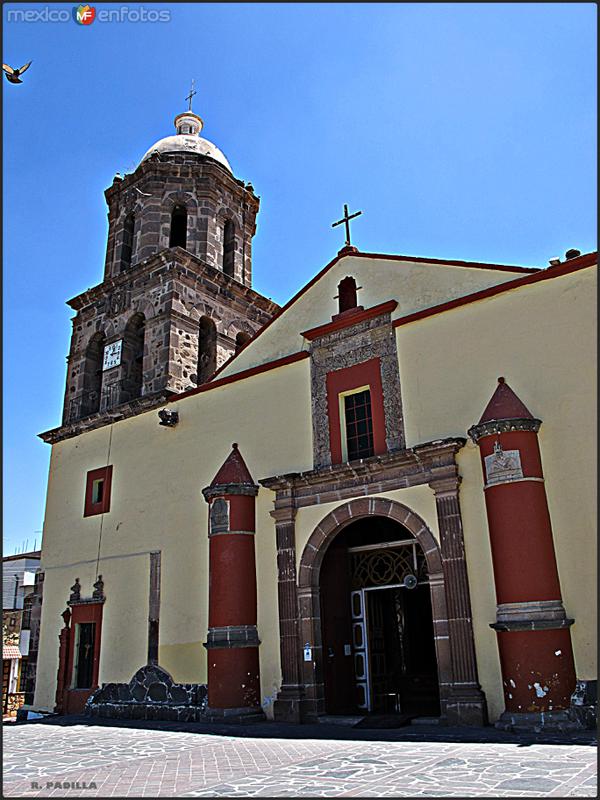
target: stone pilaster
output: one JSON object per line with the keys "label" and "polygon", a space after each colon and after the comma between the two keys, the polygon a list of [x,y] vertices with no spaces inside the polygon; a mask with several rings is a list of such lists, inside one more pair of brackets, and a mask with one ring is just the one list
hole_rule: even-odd
{"label": "stone pilaster", "polygon": [[299,666],[299,623],[296,570],[295,526],[294,522],[296,510],[293,506],[291,498],[280,499],[279,493],[275,510],[270,513],[275,520],[277,552],[278,578],[278,594],[282,683],[274,705],[274,713],[276,721],[301,722],[301,705],[304,695]]}
{"label": "stone pilaster", "polygon": [[472,623],[472,619],[462,524],[458,495],[460,478],[456,476],[429,483],[435,495],[441,542],[442,562],[445,586],[453,680],[446,707],[448,723],[452,725],[483,725],[487,723],[487,714],[485,696],[481,689],[478,679]]}

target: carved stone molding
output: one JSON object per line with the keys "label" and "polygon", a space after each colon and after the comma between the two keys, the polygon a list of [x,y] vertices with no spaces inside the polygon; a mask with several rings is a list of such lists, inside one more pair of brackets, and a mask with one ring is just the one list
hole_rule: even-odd
{"label": "carved stone molding", "polygon": [[260,642],[256,625],[240,625],[238,626],[228,626],[212,627],[208,629],[207,641],[205,645],[206,649],[230,648],[258,647]]}
{"label": "carved stone molding", "polygon": [[396,338],[391,322],[391,311],[382,314],[315,338],[311,343],[311,380],[313,443],[313,455],[315,467],[323,467],[331,464],[329,417],[327,411],[327,392],[326,381],[328,373],[360,364],[374,357],[379,357],[383,395],[386,443],[389,451],[400,450],[404,445],[404,431]]}
{"label": "carved stone molding", "polygon": [[356,462],[328,466],[320,469],[269,477],[258,481],[262,486],[277,492],[276,509],[284,508],[286,504],[298,508],[352,498],[361,495],[377,494],[405,487],[438,482],[439,491],[443,491],[440,482],[445,479],[456,480],[457,470],[455,460],[456,453],[464,446],[466,439],[457,437],[434,441],[392,453],[376,456]]}
{"label": "carved stone molding", "polygon": [[519,419],[515,419],[493,420],[473,426],[467,432],[469,436],[476,445],[482,437],[494,434],[498,434],[515,431],[526,431],[537,432],[542,424],[541,420],[532,418],[523,418]]}
{"label": "carved stone molding", "polygon": [[[431,592],[442,714],[452,724],[483,725],[486,720],[486,700],[478,682],[460,508],[458,501],[460,479],[455,455],[465,444],[464,438],[451,438],[427,443],[408,449],[366,459],[357,463],[336,465],[300,473],[292,473],[263,479],[258,483],[276,492],[275,507],[271,514],[275,520],[278,552],[281,653],[283,684],[276,705],[276,719],[312,720],[325,711],[320,622],[319,573],[323,557],[331,540],[347,525],[359,519],[374,515],[389,517],[399,522],[415,536],[425,554]],[[406,486],[428,484],[435,494],[441,538],[440,547],[423,520],[401,503],[372,495]],[[302,553],[297,579],[294,519],[297,508],[346,499],[321,521],[310,537]],[[303,663],[301,645],[307,641],[313,646],[314,662],[307,666]]]}

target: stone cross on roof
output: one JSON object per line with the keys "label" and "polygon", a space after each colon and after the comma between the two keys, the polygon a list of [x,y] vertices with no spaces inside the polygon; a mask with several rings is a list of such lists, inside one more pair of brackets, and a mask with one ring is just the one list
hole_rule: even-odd
{"label": "stone cross on roof", "polygon": [[344,203],[344,214],[343,218],[336,222],[332,223],[332,228],[345,222],[346,234],[346,239],[345,246],[351,246],[351,242],[350,229],[349,221],[354,218],[362,214],[362,211],[356,212],[350,215],[348,211],[348,205]]}

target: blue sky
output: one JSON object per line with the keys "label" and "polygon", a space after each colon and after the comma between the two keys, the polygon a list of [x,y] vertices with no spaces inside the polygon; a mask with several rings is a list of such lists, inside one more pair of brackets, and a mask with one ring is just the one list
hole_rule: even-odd
{"label": "blue sky", "polygon": [[[41,537],[50,448],[35,435],[60,423],[71,324],[65,300],[101,281],[106,241],[106,208],[103,193],[117,172],[131,171],[153,142],[171,133],[173,116],[182,110],[192,76],[198,89],[194,109],[205,119],[204,135],[224,150],[237,177],[251,181],[262,200],[254,246],[254,288],[282,304],[332,258],[343,243],[343,227],[331,229],[345,202],[364,213],[354,224],[353,241],[361,250],[539,266],[573,246],[585,252],[596,248],[596,9],[594,4],[129,4],[128,9],[169,9],[171,20],[165,23],[8,22],[10,10],[43,9],[44,4],[4,4],[4,61],[16,68],[33,58],[22,85],[4,84],[4,552]],[[49,4],[47,8],[72,11],[72,4]],[[96,11],[126,5],[96,3]]]}

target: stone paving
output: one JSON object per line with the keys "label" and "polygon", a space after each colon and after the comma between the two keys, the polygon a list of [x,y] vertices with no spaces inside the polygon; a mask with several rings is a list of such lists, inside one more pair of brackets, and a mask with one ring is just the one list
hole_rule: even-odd
{"label": "stone paving", "polygon": [[594,734],[523,736],[486,729],[456,729],[412,726],[395,730],[368,731],[327,724],[298,726],[264,723],[246,726],[135,722],[91,721],[79,716],[11,725],[4,728],[3,796],[20,797],[412,797],[596,797],[596,754]]}

